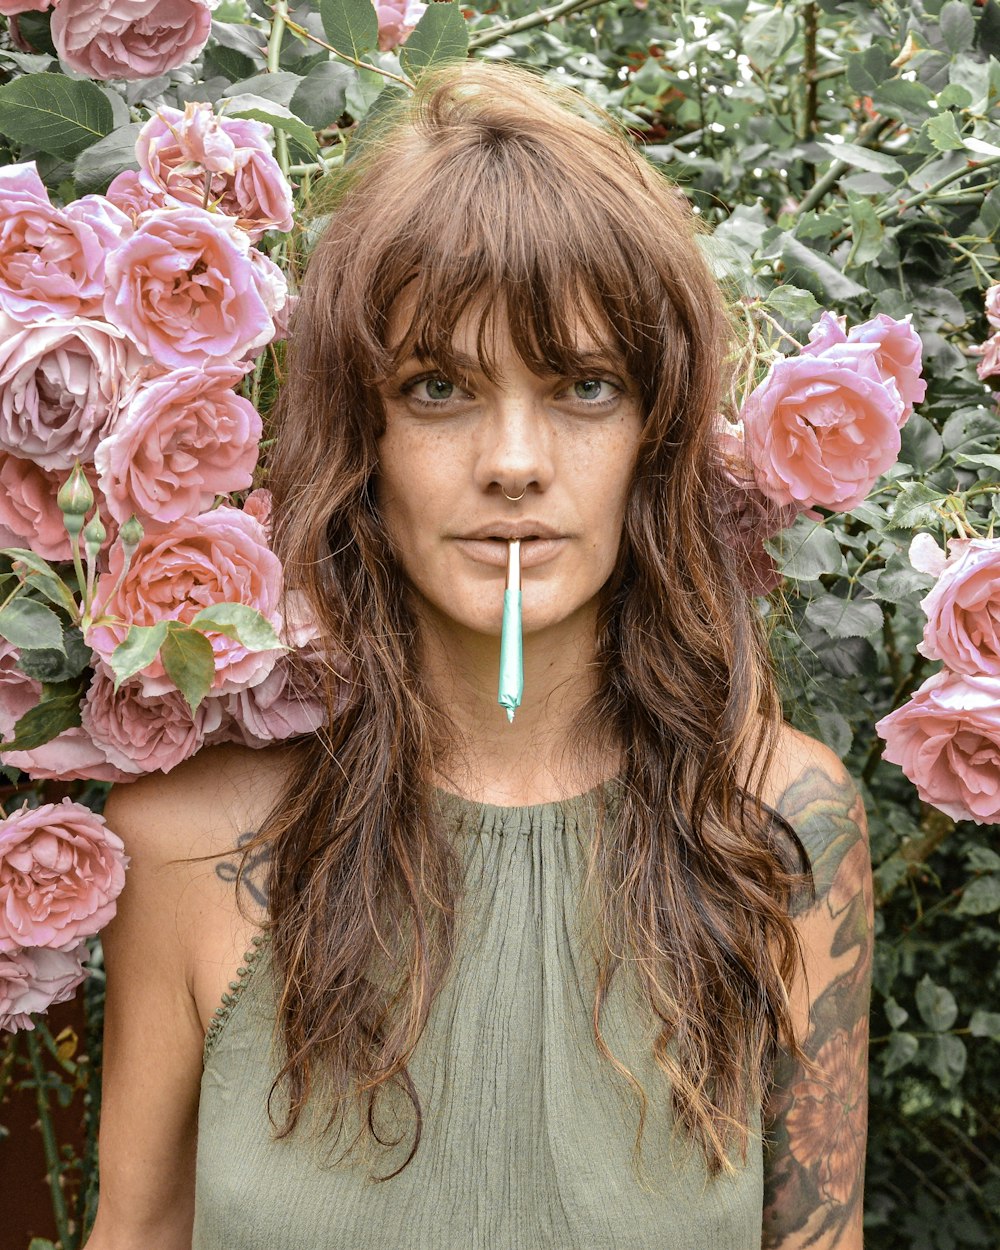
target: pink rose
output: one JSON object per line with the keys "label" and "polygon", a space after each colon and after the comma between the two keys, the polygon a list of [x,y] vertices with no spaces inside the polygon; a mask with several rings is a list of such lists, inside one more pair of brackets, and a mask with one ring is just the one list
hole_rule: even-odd
{"label": "pink rose", "polygon": [[200,749],[207,734],[216,729],[223,719],[219,699],[205,699],[193,714],[180,693],[170,692],[152,697],[142,695],[140,682],[126,681],[115,694],[113,676],[102,664],[95,671],[82,708],[83,727],[113,765],[130,774],[144,774],[159,770],[166,773]]}
{"label": "pink rose", "polygon": [[261,298],[274,324],[274,333],[270,341],[282,339],[288,335],[290,317],[293,305],[297,298],[289,295],[287,283],[281,270],[269,257],[255,248],[250,248],[250,257],[255,282]]}
{"label": "pink rose", "polygon": [[144,125],[137,140],[136,155],[142,169],[141,179],[146,186],[179,202],[200,206],[205,205],[206,175],[209,181],[209,202],[212,208],[233,219],[256,241],[267,229],[292,230],[292,191],[270,149],[271,126],[256,120],[218,117],[208,103],[188,103],[183,111],[164,106]]}
{"label": "pink rose", "polygon": [[16,949],[8,953],[0,952],[0,1029],[8,1031],[33,1030],[32,1014],[46,1012],[51,1006],[69,1000],[89,974],[82,964],[88,954],[85,943],[81,942],[71,950],[65,951],[44,948]]}
{"label": "pink rose", "polygon": [[261,524],[270,544],[271,534],[272,496],[270,491],[264,488],[257,488],[249,493],[244,501],[243,510],[248,514],[252,516]]}
{"label": "pink rose", "polygon": [[802,355],[820,355],[845,343],[875,344],[874,360],[883,382],[893,381],[904,405],[898,422],[902,427],[912,414],[914,404],[923,401],[927,385],[921,376],[922,342],[911,324],[912,313],[900,321],[883,314],[852,328],[848,333],[844,331],[844,318],[825,311],[810,331],[809,342],[802,350]]}
{"label": "pink rose", "polygon": [[0,308],[22,322],[27,318],[88,316],[101,313],[104,296],[104,269],[106,254],[131,232],[131,223],[115,206],[101,197],[89,196],[61,210],[53,206],[32,162],[0,167]]}
{"label": "pink rose", "polygon": [[[11,740],[17,721],[40,701],[42,693],[41,682],[28,676],[17,667],[20,652],[4,639],[0,639],[0,735],[5,740]],[[6,763],[6,754],[2,758]]]}
{"label": "pink rose", "polygon": [[70,470],[77,458],[91,462],[97,443],[116,413],[141,362],[124,333],[103,321],[75,318],[44,321],[20,329],[9,319],[0,317],[0,450],[32,460],[45,469]]}
{"label": "pink rose", "polygon": [[718,440],[723,459],[717,483],[717,497],[715,501],[715,516],[723,541],[736,552],[743,571],[743,583],[751,596],[767,595],[778,586],[782,579],[764,545],[765,541],[793,523],[798,511],[794,504],[778,505],[757,488],[750,465],[746,459],[742,440],[732,434],[721,434]]}
{"label": "pink rose", "polygon": [[982,674],[1000,678],[1000,539],[980,538],[949,543],[951,554],[934,587],[923,600],[921,605],[928,619],[918,651],[930,659],[941,660],[952,671],[969,675]]}
{"label": "pink rose", "polygon": [[1000,374],[1000,330],[992,335],[983,344],[971,347],[972,353],[983,356],[977,366],[977,375],[982,380]]}
{"label": "pink rose", "polygon": [[1000,821],[1000,681],[996,677],[956,675],[943,670],[927,680],[914,694],[909,702],[876,723],[876,730],[885,741],[884,759],[899,765],[918,790],[919,797],[957,820],[972,820],[983,825]]}
{"label": "pink rose", "polygon": [[136,170],[125,170],[114,178],[106,191],[106,198],[118,208],[135,224],[142,215],[157,208],[176,206],[176,202],[157,188],[152,190],[141,178]]}
{"label": "pink rose", "polygon": [[428,6],[416,0],[374,0],[378,20],[379,34],[379,48],[383,51],[390,50],[403,42],[419,21]]}
{"label": "pink rose", "polygon": [[67,798],[58,804],[48,803],[32,809],[26,806],[0,822],[0,951],[9,951],[17,947],[42,947],[71,951],[82,939],[93,936],[115,916],[117,898],[125,884],[125,870],[129,861],[120,839],[107,826],[103,817]]}
{"label": "pink rose", "polygon": [[[144,537],[119,588],[111,594],[125,560],[120,543],[111,548],[109,571],[98,578],[94,612],[95,623],[105,613],[117,620],[93,625],[87,640],[108,664],[115,648],[125,637],[130,624],[149,626],[166,619],[188,622],[204,607],[223,602],[243,603],[256,609],[280,632],[282,571],[278,558],[269,550],[264,530],[254,518],[235,508],[223,505],[211,512],[180,519],[167,529]],[[214,631],[206,631],[215,653],[214,691],[226,694],[264,680],[280,654],[279,650],[249,651],[237,641]],[[144,696],[161,695],[174,689],[158,658],[139,673]]]}
{"label": "pink rose", "polygon": [[874,359],[877,349],[874,344],[842,344],[817,355],[802,355],[778,359],[760,385],[748,396],[742,413],[747,449],[759,488],[775,502],[804,508],[820,506],[835,512],[847,512],[862,502],[879,476],[894,464],[899,454],[902,401],[893,381],[883,382]]}
{"label": "pink rose", "polygon": [[65,730],[39,747],[24,751],[2,752],[2,762],[23,772],[36,781],[46,779],[61,781],[88,780],[112,782],[127,782],[135,779],[135,774],[125,772],[109,763],[103,749],[91,739],[89,734],[81,726]]}
{"label": "pink rose", "polygon": [[[54,471],[44,469],[32,461],[0,451],[0,546],[28,547],[48,561],[64,561],[72,558],[71,545],[57,501],[57,493],[69,474],[67,470]],[[112,541],[117,528],[100,493],[96,471],[88,464],[85,474],[94,492],[108,535],[105,546]]]}
{"label": "pink rose", "polygon": [[0,14],[10,17],[19,15],[28,12],[43,12],[50,8],[53,0],[0,0]]}
{"label": "pink rose", "polygon": [[318,672],[311,673],[299,657],[282,655],[264,681],[247,689],[206,701],[222,705],[225,717],[209,742],[238,742],[250,747],[261,747],[272,741],[313,733],[323,725],[326,719],[326,709],[321,697]]}
{"label": "pink rose", "polygon": [[122,523],[134,512],[145,525],[162,526],[210,508],[216,496],[245,489],[251,486],[262,428],[260,416],[249,401],[231,390],[245,374],[241,367],[217,363],[203,368],[178,369],[140,387],[96,450],[95,461],[111,513]]}
{"label": "pink rose", "polygon": [[267,303],[260,292],[247,236],[226,218],[192,207],[155,210],[141,220],[133,236],[109,256],[106,263],[108,286],[104,314],[165,369],[232,361],[269,343],[276,329]]}
{"label": "pink rose", "polygon": [[988,322],[1000,331],[1000,283],[995,283],[988,288],[985,295],[985,311]]}
{"label": "pink rose", "polygon": [[60,60],[78,73],[97,79],[118,79],[133,80],[153,78],[190,62],[198,56],[208,39],[211,28],[211,9],[206,0],[59,0],[52,17],[51,32]]}

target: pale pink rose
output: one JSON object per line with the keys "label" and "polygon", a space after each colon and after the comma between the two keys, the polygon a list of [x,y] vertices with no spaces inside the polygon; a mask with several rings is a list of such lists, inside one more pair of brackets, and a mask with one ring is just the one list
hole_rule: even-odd
{"label": "pale pink rose", "polygon": [[919,797],[957,820],[972,820],[983,825],[1000,821],[1000,680],[994,677],[961,675],[942,671],[929,678],[904,706],[880,720],[874,728],[885,741],[884,759],[899,765],[918,790]]}
{"label": "pale pink rose", "polygon": [[264,681],[250,688],[206,702],[219,703],[224,711],[224,719],[209,742],[238,742],[250,747],[261,747],[272,741],[313,733],[323,725],[326,719],[326,710],[319,691],[318,674],[310,674],[305,666],[288,655],[282,655]]}
{"label": "pale pink rose", "polygon": [[22,808],[0,822],[0,950],[9,951],[16,947],[43,947],[69,952],[83,939],[94,935],[113,918],[129,861],[120,838],[109,829],[103,817],[66,797],[61,803]]}
{"label": "pale pink rose", "polygon": [[8,17],[15,16],[28,12],[40,12],[47,11],[51,6],[54,0],[0,0],[0,14]]}
{"label": "pale pink rose", "polygon": [[985,294],[985,311],[988,322],[1000,331],[1000,283],[990,285]]}
{"label": "pale pink rose", "polygon": [[733,434],[720,434],[718,443],[722,456],[722,467],[716,483],[717,496],[714,502],[714,513],[722,540],[735,551],[742,566],[742,582],[751,596],[767,595],[780,584],[782,578],[764,545],[765,541],[793,523],[799,510],[793,505],[776,503],[761,492],[754,481],[752,468],[746,458],[742,439]]}
{"label": "pale pink rose", "polygon": [[27,318],[91,316],[102,312],[105,283],[104,267],[107,252],[131,232],[131,222],[112,204],[92,195],[61,210],[52,205],[33,162],[0,167],[0,308],[23,323]]}
{"label": "pale pink rose", "polygon": [[[125,638],[130,624],[146,626],[170,619],[188,622],[204,607],[223,602],[241,603],[257,609],[279,632],[282,624],[279,608],[282,585],[282,568],[276,556],[268,549],[265,531],[253,517],[226,504],[210,512],[180,519],[170,527],[144,537],[119,588],[111,595],[125,558],[120,543],[111,547],[109,571],[98,579],[94,612],[95,623],[105,612],[117,620],[94,625],[86,640],[108,664],[116,646]],[[280,654],[279,650],[248,651],[237,641],[214,631],[206,631],[215,653],[215,693],[229,693],[264,680]],[[143,693],[149,697],[174,690],[159,658],[140,672]]]}
{"label": "pale pink rose", "polygon": [[183,111],[164,106],[144,125],[137,140],[136,155],[142,169],[141,179],[148,187],[183,203],[212,208],[231,218],[256,241],[269,228],[287,232],[293,227],[291,188],[271,152],[272,126],[258,121],[217,116],[209,103],[188,103]]}
{"label": "pale pink rose", "polygon": [[78,73],[100,80],[114,79],[135,80],[153,78],[194,60],[207,42],[211,28],[211,9],[206,0],[58,0],[52,19],[51,32],[60,60]]}
{"label": "pale pink rose", "polygon": [[835,512],[847,512],[862,502],[879,476],[894,464],[899,454],[902,401],[894,383],[882,379],[873,357],[877,349],[874,344],[841,344],[820,354],[786,357],[774,363],[764,381],[748,396],[742,413],[747,449],[760,490],[776,502],[804,508],[819,506]]}
{"label": "pale pink rose", "polygon": [[[71,545],[57,501],[57,493],[66,480],[69,470],[47,470],[32,461],[0,451],[0,546],[28,547],[46,560],[61,561],[72,559]],[[117,528],[99,489],[96,470],[88,464],[83,470],[92,489],[107,531],[105,547],[112,541]]]}
{"label": "pale pink rose", "polygon": [[428,5],[417,0],[373,0],[378,19],[379,35],[379,48],[383,51],[390,50],[404,41],[418,23]]}
{"label": "pale pink rose", "polygon": [[0,952],[0,1029],[12,1032],[35,1029],[30,1015],[46,1012],[51,1006],[69,1000],[89,974],[83,963],[88,954],[85,942],[81,942],[71,950],[63,951],[46,948],[16,949],[8,953]]}
{"label": "pale pink rose", "polygon": [[249,493],[244,502],[243,510],[252,516],[261,524],[270,544],[271,534],[272,497],[270,491],[265,488],[257,488]]}
{"label": "pale pink rose", "polygon": [[928,658],[942,661],[951,671],[972,675],[978,674],[1000,677],[1000,539],[977,538],[950,543],[950,556],[934,587],[922,601],[922,607],[928,619],[918,651]]}
{"label": "pale pink rose", "polygon": [[915,570],[936,578],[943,570],[947,561],[946,555],[933,537],[925,532],[915,534],[908,548],[908,558],[911,565]]}
{"label": "pale pink rose", "polygon": [[166,773],[199,750],[208,734],[218,727],[222,719],[222,710],[218,699],[205,699],[193,714],[182,696],[174,691],[148,698],[141,691],[141,683],[130,681],[123,683],[115,694],[113,675],[100,663],[94,674],[82,708],[83,726],[111,763],[126,773],[144,774],[159,770]]}
{"label": "pale pink rose", "polygon": [[912,415],[914,404],[923,401],[927,385],[921,375],[922,342],[911,324],[912,313],[900,321],[881,313],[870,320],[853,327],[846,333],[844,329],[845,319],[825,310],[817,324],[812,327],[807,345],[802,350],[802,355],[820,355],[845,343],[863,343],[876,345],[874,360],[883,381],[893,381],[903,402],[898,424],[903,425]]}
{"label": "pale pink rose", "polygon": [[223,363],[202,367],[175,370],[139,387],[94,454],[99,480],[112,514],[123,523],[134,512],[146,528],[165,525],[210,508],[216,497],[251,486],[262,428],[261,419],[251,402],[232,391],[245,374],[243,368]]}
{"label": "pale pink rose", "polygon": [[977,366],[977,375],[982,380],[992,376],[1000,375],[1000,331],[997,331],[983,343],[972,347],[971,352],[982,357]]}
{"label": "pale pink rose", "polygon": [[127,782],[135,779],[135,774],[127,773],[111,764],[101,748],[81,726],[65,730],[43,745],[29,750],[0,753],[2,762],[23,772],[34,780],[90,780],[112,782]]}
{"label": "pale pink rose", "polygon": [[275,327],[272,341],[283,339],[288,335],[290,317],[293,306],[298,297],[291,297],[288,292],[287,282],[280,268],[266,255],[255,248],[250,248],[250,258],[258,291]]}
{"label": "pale pink rose", "polygon": [[171,198],[162,193],[159,189],[153,190],[142,181],[138,172],[130,169],[122,172],[113,179],[106,192],[106,198],[128,217],[134,225],[143,214],[156,209],[175,205]]}
{"label": "pale pink rose", "polygon": [[162,368],[180,368],[232,361],[269,343],[276,329],[267,303],[261,294],[247,236],[227,218],[193,207],[154,210],[141,220],[135,232],[106,262],[108,285],[105,308],[107,318],[136,341]]}
{"label": "pale pink rose", "polygon": [[40,701],[42,693],[41,682],[28,676],[17,667],[20,652],[4,639],[0,639],[0,736],[5,740],[11,740],[17,721]]}

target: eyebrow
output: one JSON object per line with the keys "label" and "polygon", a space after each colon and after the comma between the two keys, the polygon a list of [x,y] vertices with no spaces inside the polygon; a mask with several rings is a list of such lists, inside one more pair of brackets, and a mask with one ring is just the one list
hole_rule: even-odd
{"label": "eyebrow", "polygon": [[[573,353],[578,357],[581,367],[609,367],[618,370],[623,369],[623,362],[607,349],[593,348]],[[465,373],[473,373],[483,368],[480,359],[458,350],[453,349],[448,354],[448,364]],[[433,365],[437,362],[435,357],[431,355],[423,356],[415,353],[399,363],[398,369],[401,371],[413,363]],[[559,370],[554,369],[550,371],[554,377],[559,374]]]}

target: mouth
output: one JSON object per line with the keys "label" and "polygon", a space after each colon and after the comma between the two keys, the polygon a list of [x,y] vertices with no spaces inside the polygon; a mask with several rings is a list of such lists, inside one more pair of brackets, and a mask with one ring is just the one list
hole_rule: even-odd
{"label": "mouth", "polygon": [[520,540],[521,547],[521,570],[527,570],[551,560],[563,550],[568,541],[567,537],[545,527],[522,524],[518,526],[487,526],[471,534],[458,537],[455,541],[464,554],[477,563],[502,569],[506,566],[509,544],[512,539]]}
{"label": "mouth", "polygon": [[560,539],[566,536],[550,526],[533,520],[520,520],[518,521],[498,521],[486,524],[474,530],[459,536],[460,540],[475,541],[495,541],[505,543],[515,539],[525,542]]}

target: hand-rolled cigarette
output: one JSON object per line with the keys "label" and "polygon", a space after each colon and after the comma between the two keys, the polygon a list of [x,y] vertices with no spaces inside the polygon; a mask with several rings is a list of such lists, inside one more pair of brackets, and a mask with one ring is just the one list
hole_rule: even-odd
{"label": "hand-rolled cigarette", "polygon": [[520,540],[515,539],[509,541],[501,636],[498,703],[506,709],[508,721],[512,723],[516,707],[520,706],[523,693],[523,674],[520,558]]}

